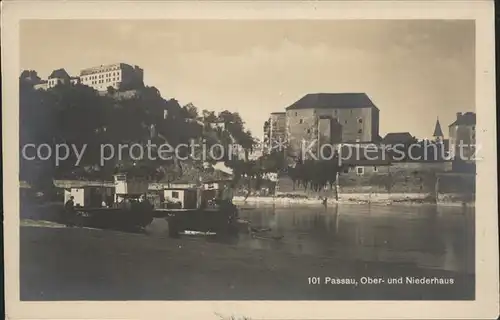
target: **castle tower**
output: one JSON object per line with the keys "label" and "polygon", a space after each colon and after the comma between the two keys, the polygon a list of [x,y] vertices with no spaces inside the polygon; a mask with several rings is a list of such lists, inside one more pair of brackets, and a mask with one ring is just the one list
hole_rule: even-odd
{"label": "castle tower", "polygon": [[440,124],[439,119],[437,119],[435,126],[435,127],[434,131],[433,136],[436,142],[442,142],[444,137]]}

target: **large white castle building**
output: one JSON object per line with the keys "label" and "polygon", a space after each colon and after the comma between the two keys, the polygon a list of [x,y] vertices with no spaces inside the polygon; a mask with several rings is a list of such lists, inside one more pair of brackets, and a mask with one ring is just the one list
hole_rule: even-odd
{"label": "large white castle building", "polygon": [[133,66],[123,63],[117,63],[115,64],[98,66],[81,70],[80,75],[80,82],[99,91],[105,91],[110,87],[117,89],[132,89],[143,83],[143,70],[137,66]]}
{"label": "large white castle building", "polygon": [[[82,84],[91,87],[100,92],[106,91],[110,88],[117,90],[126,90],[135,89],[143,85],[143,69],[137,66],[133,66],[125,63],[114,63],[116,64],[102,65],[81,70],[79,77],[72,77],[63,69],[54,70],[49,76],[47,80],[38,79],[35,83],[30,79],[33,84],[35,89],[49,89],[57,85],[72,84]],[[23,78],[24,71],[21,76]]]}

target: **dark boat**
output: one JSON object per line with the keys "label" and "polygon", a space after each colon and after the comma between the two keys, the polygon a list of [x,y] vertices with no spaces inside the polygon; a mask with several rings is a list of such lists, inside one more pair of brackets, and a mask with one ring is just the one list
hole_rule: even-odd
{"label": "dark boat", "polygon": [[166,188],[164,191],[166,195],[166,200],[161,208],[156,209],[154,214],[155,218],[164,218],[168,221],[169,227],[169,234],[175,236],[184,231],[214,232],[218,234],[225,233],[230,233],[236,230],[235,224],[238,216],[238,209],[232,202],[232,189],[228,181],[206,182],[202,187],[196,188]]}
{"label": "dark boat", "polygon": [[153,210],[152,206],[145,202],[131,202],[130,206],[126,205],[116,205],[116,207],[106,208],[76,208],[77,220],[79,225],[88,227],[112,229],[139,230],[145,227],[151,223],[153,219]]}
{"label": "dark boat", "polygon": [[148,190],[148,184],[146,180],[128,178],[126,174],[117,174],[114,178],[114,184],[97,186],[93,185],[80,186],[72,188],[68,188],[65,193],[65,198],[73,197],[75,202],[76,219],[76,223],[81,226],[98,228],[123,229],[137,230],[145,227],[152,222],[154,214],[154,209],[145,196]]}

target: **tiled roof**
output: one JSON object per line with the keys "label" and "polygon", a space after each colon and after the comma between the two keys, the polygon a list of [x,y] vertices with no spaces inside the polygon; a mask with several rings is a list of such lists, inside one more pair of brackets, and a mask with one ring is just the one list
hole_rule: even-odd
{"label": "tiled roof", "polygon": [[367,107],[377,108],[365,93],[315,93],[313,94],[308,94],[303,97],[285,109],[288,110],[316,108],[327,109],[332,108],[344,108],[348,109],[353,108],[369,108]]}
{"label": "tiled roof", "polygon": [[408,132],[397,132],[393,133],[389,133],[383,138],[382,142],[383,144],[387,144],[404,143],[413,140],[413,136]]}
{"label": "tiled roof", "polygon": [[62,68],[53,71],[48,78],[50,79],[57,78],[70,78],[69,74],[65,71],[66,70]]}
{"label": "tiled roof", "polygon": [[476,114],[472,112],[467,112],[457,117],[458,119],[456,120],[451,124],[448,126],[465,125],[475,125],[476,123]]}
{"label": "tiled roof", "polygon": [[83,76],[92,74],[97,73],[105,72],[105,70],[117,68],[123,69],[124,68],[132,68],[131,66],[125,63],[113,63],[115,64],[110,64],[97,66],[88,68],[81,70],[80,75]]}
{"label": "tiled roof", "polygon": [[433,137],[441,137],[445,136],[443,134],[439,120],[437,120],[435,125],[434,134],[433,132]]}

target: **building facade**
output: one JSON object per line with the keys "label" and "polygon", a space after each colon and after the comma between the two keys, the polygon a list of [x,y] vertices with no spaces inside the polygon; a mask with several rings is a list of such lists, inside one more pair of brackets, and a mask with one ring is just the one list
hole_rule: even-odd
{"label": "building facade", "polygon": [[39,90],[47,90],[48,88],[48,81],[46,80],[41,80],[39,83],[34,85],[34,89]]}
{"label": "building facade", "polygon": [[71,78],[67,72],[63,69],[57,69],[52,72],[49,76],[47,82],[47,88],[52,88],[58,85],[66,85],[70,84]]}
{"label": "building facade", "polygon": [[265,122],[264,127],[263,150],[264,153],[269,154],[271,151],[276,150],[281,146],[283,146],[286,142],[287,137],[286,118],[286,112],[275,112],[271,113],[269,119]]}
{"label": "building facade", "polygon": [[[453,123],[449,125],[449,146],[451,155],[456,159],[459,157],[463,157],[462,161],[465,160],[472,159],[475,151],[476,137],[476,114],[472,112],[462,113],[460,112],[456,114],[456,119]],[[460,149],[462,149],[462,153],[460,156]]]}
{"label": "building facade", "polygon": [[81,83],[93,88],[98,91],[106,91],[110,87],[116,90],[122,89],[127,90],[136,88],[143,85],[143,70],[137,66],[133,66],[123,63],[117,63],[115,64],[98,66],[81,70],[80,75],[80,79]]}
{"label": "building facade", "polygon": [[143,70],[137,66],[133,66],[123,63],[115,63],[117,64],[105,65],[84,69],[80,73],[80,77],[72,77],[63,68],[52,71],[47,80],[42,80],[37,76],[35,71],[23,71],[20,77],[25,83],[31,83],[35,89],[48,89],[53,88],[58,85],[73,85],[82,84],[90,87],[104,94],[110,87],[116,90],[133,90],[144,86],[143,77]]}
{"label": "building facade", "polygon": [[300,155],[304,146],[309,147],[314,144],[313,148],[317,153],[324,143],[333,145],[343,143],[353,144],[372,143],[379,140],[379,110],[365,93],[320,93],[316,94],[308,94],[287,108],[286,112],[287,140],[289,144],[290,155],[295,156]]}

